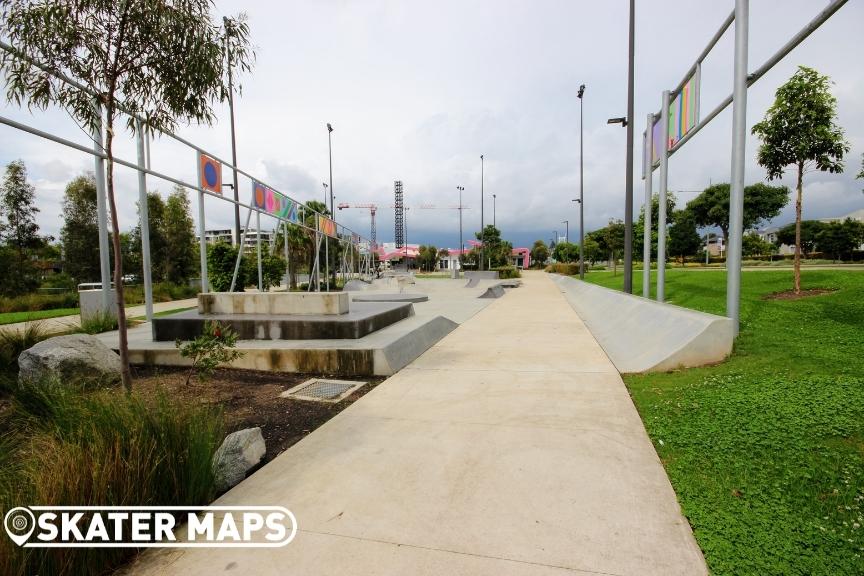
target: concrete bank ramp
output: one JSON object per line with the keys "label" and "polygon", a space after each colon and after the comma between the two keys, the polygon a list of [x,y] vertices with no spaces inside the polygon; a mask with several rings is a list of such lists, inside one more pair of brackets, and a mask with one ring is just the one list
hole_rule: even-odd
{"label": "concrete bank ramp", "polygon": [[720,362],[731,353],[734,338],[732,321],[727,318],[654,301],[558,275],[552,276],[575,311],[579,315],[621,373],[661,372],[683,367],[696,367]]}
{"label": "concrete bank ramp", "polygon": [[499,298],[505,295],[504,287],[499,284],[488,287],[485,292],[478,297],[480,298]]}

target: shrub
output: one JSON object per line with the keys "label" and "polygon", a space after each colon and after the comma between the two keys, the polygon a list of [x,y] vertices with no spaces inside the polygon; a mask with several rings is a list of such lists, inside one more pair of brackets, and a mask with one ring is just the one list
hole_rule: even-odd
{"label": "shrub", "polygon": [[6,330],[0,331],[0,372],[11,377],[17,377],[18,368],[17,361],[19,355],[25,350],[48,337],[41,322],[27,322],[23,330]]}
{"label": "shrub", "polygon": [[0,297],[0,313],[37,311],[64,308],[76,308],[80,305],[77,292],[68,292],[57,294],[42,294],[34,293],[11,297]]}
{"label": "shrub", "polygon": [[547,266],[545,271],[551,273],[555,273],[565,275],[579,275],[579,263],[555,263]]}
{"label": "shrub", "polygon": [[[162,396],[149,400],[119,392],[101,392],[87,395],[68,387],[34,384],[22,386],[14,392],[12,414],[7,419],[11,432],[0,439],[0,510],[21,505],[199,505],[209,503],[215,493],[211,459],[223,436],[222,413],[210,407],[174,403]],[[12,575],[37,574],[99,574],[109,572],[127,559],[135,551],[120,549],[53,548],[49,549],[18,548],[6,537],[0,540],[0,573]]]}
{"label": "shrub", "polygon": [[116,316],[111,312],[98,310],[86,316],[81,323],[81,330],[88,334],[97,334],[118,329],[118,324]]}
{"label": "shrub", "polygon": [[509,265],[493,268],[492,270],[498,272],[499,279],[503,279],[520,278],[521,276],[519,269],[514,266]]}
{"label": "shrub", "polygon": [[229,326],[223,326],[217,322],[207,322],[204,329],[204,333],[193,340],[185,343],[178,339],[175,343],[182,357],[190,358],[192,363],[184,381],[187,386],[193,374],[197,374],[199,380],[203,380],[211,375],[215,368],[222,364],[230,362],[242,356],[243,352],[235,350],[237,335]]}

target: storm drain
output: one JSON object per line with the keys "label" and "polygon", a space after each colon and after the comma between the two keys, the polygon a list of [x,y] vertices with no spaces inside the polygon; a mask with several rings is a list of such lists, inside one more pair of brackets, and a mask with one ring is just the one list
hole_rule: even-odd
{"label": "storm drain", "polygon": [[281,393],[279,397],[321,402],[335,403],[340,401],[349,395],[354,391],[367,383],[365,382],[319,379],[311,379]]}

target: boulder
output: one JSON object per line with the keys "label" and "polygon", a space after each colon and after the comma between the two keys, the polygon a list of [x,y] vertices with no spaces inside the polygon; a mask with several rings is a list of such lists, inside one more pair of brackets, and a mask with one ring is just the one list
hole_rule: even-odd
{"label": "boulder", "polygon": [[246,473],[260,462],[266,452],[265,442],[259,427],[255,427],[234,432],[228,435],[213,456],[212,465],[218,492],[224,492],[239,483],[246,477]]}
{"label": "boulder", "polygon": [[119,356],[94,336],[87,334],[73,334],[53,337],[40,342],[20,354],[18,360],[20,382],[34,382],[48,380],[63,384],[80,385],[106,385],[118,383],[121,378],[121,366]]}

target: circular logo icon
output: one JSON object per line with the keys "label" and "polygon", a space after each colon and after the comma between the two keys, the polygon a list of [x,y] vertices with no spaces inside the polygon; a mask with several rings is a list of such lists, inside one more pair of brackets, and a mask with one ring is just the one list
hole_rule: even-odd
{"label": "circular logo icon", "polygon": [[204,167],[204,175],[206,183],[211,187],[215,187],[218,183],[217,172],[215,167],[211,162],[207,162]]}
{"label": "circular logo icon", "polygon": [[16,544],[20,546],[25,543],[34,530],[36,524],[34,514],[27,508],[21,507],[17,507],[9,510],[4,518],[4,526],[8,535]]}

